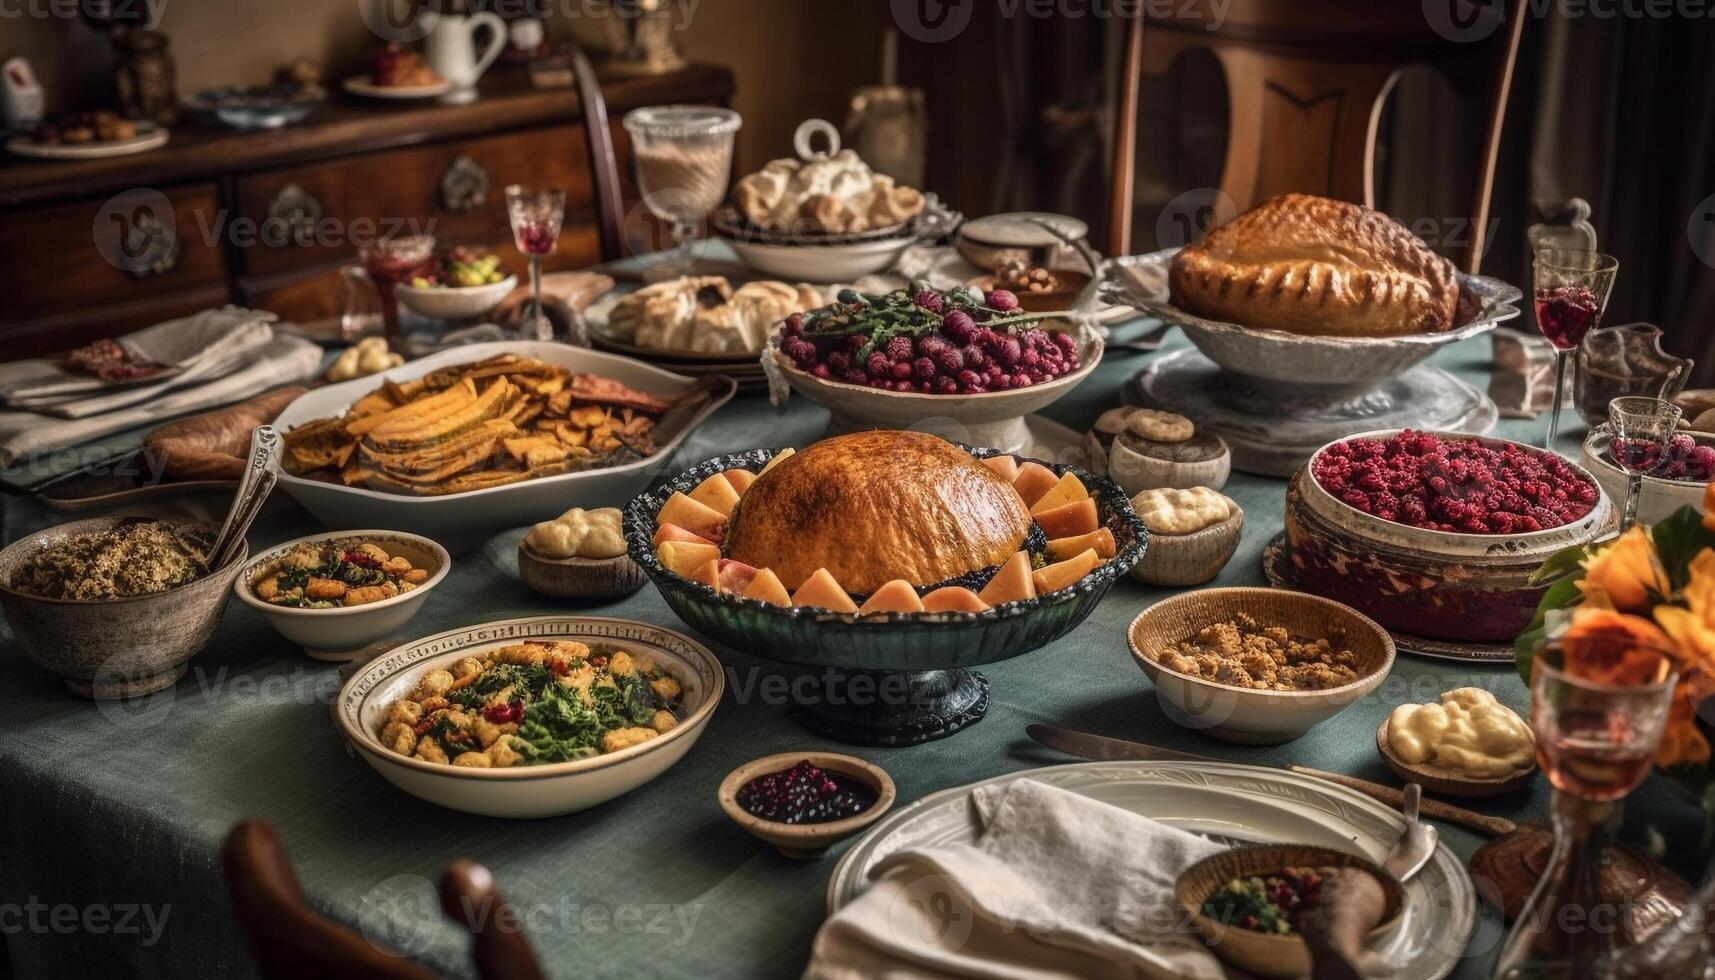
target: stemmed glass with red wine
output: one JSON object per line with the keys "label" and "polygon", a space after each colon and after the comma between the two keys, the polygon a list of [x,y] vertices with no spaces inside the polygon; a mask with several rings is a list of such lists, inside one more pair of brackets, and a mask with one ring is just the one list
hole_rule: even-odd
{"label": "stemmed glass with red wine", "polygon": [[1539,329],[1556,351],[1555,387],[1545,448],[1553,450],[1563,398],[1565,372],[1569,353],[1578,347],[1586,335],[1598,326],[1617,272],[1618,262],[1611,255],[1580,249],[1545,248],[1536,252],[1533,266],[1535,315]]}
{"label": "stemmed glass with red wine", "polygon": [[1610,454],[1615,464],[1628,475],[1628,486],[1621,527],[1622,531],[1631,527],[1635,520],[1637,501],[1644,477],[1656,471],[1665,462],[1669,445],[1682,413],[1680,408],[1665,400],[1641,396],[1627,396],[1613,399],[1609,405],[1609,426],[1611,430]]}
{"label": "stemmed glass with red wine", "polygon": [[529,189],[519,185],[510,185],[505,192],[508,215],[517,248],[528,258],[532,302],[522,324],[522,336],[527,339],[552,340],[552,326],[544,311],[541,296],[541,257],[555,251],[562,226],[566,194],[564,190],[556,188]]}

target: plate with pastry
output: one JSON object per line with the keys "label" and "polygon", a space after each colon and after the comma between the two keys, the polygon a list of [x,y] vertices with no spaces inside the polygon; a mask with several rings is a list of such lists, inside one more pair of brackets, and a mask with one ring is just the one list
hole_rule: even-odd
{"label": "plate with pastry", "polygon": [[369,72],[345,79],[342,87],[350,94],[377,99],[413,99],[440,96],[452,90],[453,83],[437,74],[420,52],[411,51],[396,43],[391,43],[369,55]]}
{"label": "plate with pastry", "polygon": [[729,646],[787,662],[822,667],[829,683],[851,670],[910,694],[891,701],[804,698],[798,720],[823,735],[860,744],[899,745],[943,737],[982,717],[988,681],[966,668],[1027,653],[1074,629],[1144,553],[1147,533],[1122,490],[1110,482],[1069,466],[1019,458],[996,450],[965,447],[923,432],[872,430],[822,440],[800,451],[764,449],[716,457],[631,500],[623,510],[628,552],[688,626]]}
{"label": "plate with pastry", "polygon": [[1250,377],[1310,386],[1373,385],[1401,374],[1445,345],[1473,337],[1519,315],[1520,289],[1497,279],[1463,273],[1390,216],[1358,205],[1304,194],[1287,194],[1267,200],[1188,246],[1110,261],[1103,298],[1130,305],[1179,326],[1202,353],[1225,370]]}
{"label": "plate with pastry", "polygon": [[[784,279],[826,283],[847,282],[891,268],[909,245],[953,231],[961,217],[943,206],[935,196],[898,183],[893,177],[875,171],[851,149],[840,149],[838,131],[824,120],[809,120],[800,126],[794,139],[799,158],[778,159],[736,182],[729,205],[710,217],[713,229],[728,240],[743,262],[762,273]],[[829,149],[816,152],[811,143],[816,135],[824,136]]]}
{"label": "plate with pastry", "polygon": [[822,291],[808,285],[766,280],[735,284],[720,276],[687,276],[648,285],[620,297],[604,310],[593,308],[588,317],[593,344],[656,363],[662,360],[720,362],[754,365],[773,328],[790,316],[820,306],[825,300]]}
{"label": "plate with pastry", "polygon": [[156,149],[168,141],[170,131],[151,121],[126,119],[111,111],[101,111],[69,114],[52,123],[39,125],[25,134],[11,138],[6,145],[7,151],[16,156],[43,159],[79,160],[123,156]]}

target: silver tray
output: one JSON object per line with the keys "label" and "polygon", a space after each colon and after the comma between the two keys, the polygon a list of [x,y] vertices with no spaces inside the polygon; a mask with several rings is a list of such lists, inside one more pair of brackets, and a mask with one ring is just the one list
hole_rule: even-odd
{"label": "silver tray", "polygon": [[1180,327],[1193,344],[1220,367],[1234,373],[1300,387],[1371,387],[1401,374],[1445,346],[1487,332],[1500,323],[1520,315],[1521,289],[1495,278],[1457,273],[1461,290],[1475,301],[1478,308],[1472,319],[1457,328],[1440,333],[1371,338],[1309,336],[1271,329],[1260,329],[1198,317],[1169,303],[1168,269],[1178,247],[1141,255],[1118,257],[1104,263],[1100,297],[1107,302],[1127,305]]}

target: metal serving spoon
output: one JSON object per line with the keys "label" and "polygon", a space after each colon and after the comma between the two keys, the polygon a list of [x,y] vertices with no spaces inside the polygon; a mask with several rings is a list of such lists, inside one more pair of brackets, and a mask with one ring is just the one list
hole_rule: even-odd
{"label": "metal serving spoon", "polygon": [[211,571],[223,567],[232,557],[278,480],[279,473],[278,458],[281,445],[280,433],[271,425],[263,424],[253,430],[249,454],[249,464],[242,477],[222,527],[208,550],[208,565]]}
{"label": "metal serving spoon", "polygon": [[1425,865],[1435,852],[1438,842],[1438,830],[1433,826],[1419,820],[1422,787],[1416,783],[1408,783],[1404,788],[1402,809],[1406,825],[1398,840],[1383,860],[1382,866],[1402,882],[1409,880]]}

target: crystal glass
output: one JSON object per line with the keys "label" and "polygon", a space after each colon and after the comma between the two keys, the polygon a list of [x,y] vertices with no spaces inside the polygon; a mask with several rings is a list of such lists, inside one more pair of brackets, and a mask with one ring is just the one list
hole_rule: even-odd
{"label": "crystal glass", "polygon": [[1621,527],[1622,531],[1633,525],[1643,478],[1658,469],[1666,459],[1668,445],[1682,413],[1678,407],[1662,399],[1638,396],[1614,398],[1609,404],[1610,450],[1614,463],[1628,475],[1628,486]]}
{"label": "crystal glass", "polygon": [[360,256],[365,270],[380,295],[385,334],[388,338],[396,340],[400,335],[398,303],[395,288],[398,282],[407,280],[425,268],[431,261],[437,241],[432,235],[420,234],[383,239],[361,250]]}
{"label": "crystal glass", "polygon": [[626,114],[622,123],[630,137],[639,190],[645,207],[672,230],[673,248],[654,261],[675,274],[688,267],[694,259],[692,244],[702,223],[726,198],[731,177],[734,137],[742,124],[738,112],[718,107],[677,105],[639,108]]}
{"label": "crystal glass", "polygon": [[525,339],[550,340],[553,334],[552,325],[545,312],[541,296],[541,257],[555,251],[562,226],[566,194],[563,189],[551,188],[533,189],[511,184],[505,191],[507,211],[516,246],[528,259],[531,299],[530,307],[523,319],[521,333]]}
{"label": "crystal glass", "polygon": [[[1513,925],[1495,969],[1496,980],[1539,978],[1592,978],[1605,975],[1624,908],[1605,902],[1600,893],[1601,856],[1619,816],[1620,802],[1646,777],[1666,722],[1675,679],[1670,656],[1615,635],[1552,642],[1539,649],[1533,661],[1531,723],[1536,738],[1538,762],[1554,788],[1551,813],[1554,841],[1545,871]],[[1610,675],[1614,682],[1592,679],[1594,672]]]}
{"label": "crystal glass", "polygon": [[1576,349],[1587,334],[1598,326],[1612,287],[1618,266],[1617,259],[1599,252],[1577,249],[1544,248],[1536,252],[1533,266],[1534,306],[1538,328],[1556,351],[1555,388],[1545,447],[1552,451],[1557,434],[1563,396],[1566,366],[1570,352]]}

